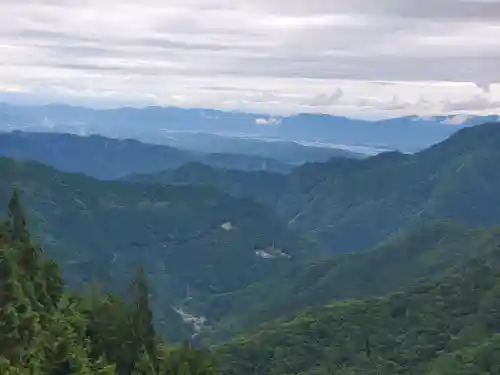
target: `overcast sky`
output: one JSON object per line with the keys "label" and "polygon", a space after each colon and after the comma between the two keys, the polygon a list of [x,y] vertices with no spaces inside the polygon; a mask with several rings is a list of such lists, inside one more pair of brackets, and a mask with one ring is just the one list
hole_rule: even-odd
{"label": "overcast sky", "polygon": [[484,113],[500,113],[500,0],[139,0],[0,0],[0,88],[1,98],[26,97],[74,103],[190,106],[287,114],[301,112],[318,112],[363,117],[457,112]]}

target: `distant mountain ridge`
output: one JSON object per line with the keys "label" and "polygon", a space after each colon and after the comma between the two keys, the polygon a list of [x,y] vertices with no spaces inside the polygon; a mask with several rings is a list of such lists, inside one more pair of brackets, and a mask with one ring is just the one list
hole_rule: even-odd
{"label": "distant mountain ridge", "polygon": [[[110,139],[99,135],[79,136],[72,134],[48,133],[30,133],[15,131],[7,133],[0,133],[0,156],[9,157],[21,160],[30,160],[37,161],[67,172],[83,173],[90,176],[101,179],[118,179],[132,174],[153,172],[178,168],[189,163],[197,162],[218,168],[251,171],[257,171],[261,170],[279,173],[288,173],[296,166],[293,162],[305,158],[304,162],[310,160],[327,160],[332,157],[360,157],[354,153],[344,152],[328,149],[290,145],[269,145],[265,142],[251,142],[250,148],[255,148],[255,154],[251,155],[251,149],[245,154],[211,153],[203,154],[162,145],[146,144],[134,139]],[[256,152],[261,151],[264,155],[267,151],[268,156],[260,156]],[[283,159],[279,160],[269,157],[274,155]]]}
{"label": "distant mountain ridge", "polygon": [[[47,252],[60,261],[70,287],[95,277],[108,288],[120,289],[123,280],[138,263],[144,264],[161,295],[155,294],[154,307],[166,332],[170,332],[168,315],[174,311],[210,318],[200,338],[223,339],[247,329],[256,329],[269,319],[280,318],[337,299],[379,296],[406,287],[421,277],[439,278],[455,265],[461,265],[473,255],[485,254],[497,245],[498,233],[485,233],[482,228],[500,223],[500,173],[500,123],[489,123],[460,129],[445,141],[413,154],[392,151],[365,158],[334,158],[324,162],[305,163],[287,174],[214,168],[199,161],[188,161],[178,168],[124,177],[117,181],[101,181],[75,173],[65,173],[19,156],[19,160],[0,158],[0,204],[7,203],[12,186],[18,186],[29,210],[28,217]],[[294,359],[301,360],[317,337],[307,344],[293,342],[281,325],[268,324],[272,331],[244,337],[226,347],[234,356],[236,368],[258,373],[285,374],[289,362],[293,364],[294,373],[321,374],[310,367],[329,354],[319,350],[303,363],[293,363],[285,352],[290,349]],[[372,317],[378,335],[400,351],[396,361],[391,356],[385,366],[408,364],[415,350],[393,344],[395,331],[383,336],[384,322],[395,322],[404,328],[416,326],[401,317],[401,300],[395,297],[377,298],[369,301],[339,302],[341,321],[346,311],[353,316]],[[58,161],[77,155],[78,146],[68,147],[67,137],[85,143],[86,154],[93,154],[92,163],[117,171],[138,162],[129,147],[145,147],[137,141],[110,140],[100,136],[82,137],[63,135],[64,152],[55,154]],[[340,326],[330,324],[326,323],[310,331],[333,342],[347,335],[358,338],[359,329]],[[356,352],[369,344],[355,339],[345,341],[347,349],[337,352],[340,363],[347,363],[355,357],[363,361],[367,356]],[[61,136],[57,134],[9,133],[8,136],[41,137],[40,155],[47,156],[47,138]],[[161,146],[145,145],[153,161],[162,153],[184,151]],[[435,300],[425,291],[406,295],[410,300],[424,298],[432,307]],[[11,151],[29,152],[29,146],[11,143]],[[306,338],[308,330],[293,324],[297,337]],[[311,312],[313,320],[322,321],[324,308]],[[88,148],[88,142],[108,142],[108,147]],[[221,154],[211,155],[213,163],[228,163]],[[448,320],[440,318],[438,326],[428,326],[435,333]],[[238,352],[243,345],[245,353],[256,356],[257,363]],[[122,146],[130,159],[120,160]],[[413,346],[416,332],[405,338]],[[261,369],[253,368],[260,363],[271,367]],[[184,332],[171,340],[186,339]],[[229,162],[241,163],[230,154]],[[427,347],[427,343],[418,349],[426,353]],[[384,321],[375,320],[384,315]]]}
{"label": "distant mountain ridge", "polygon": [[347,159],[335,159],[325,163],[309,163],[295,169],[289,175],[281,176],[255,172],[241,173],[230,171],[219,171],[197,164],[189,164],[177,170],[129,178],[138,182],[153,183],[157,182],[186,185],[197,183],[211,185],[238,197],[250,197],[273,207],[287,221],[289,226],[309,234],[310,239],[328,252],[362,251],[372,247],[401,230],[424,222],[443,219],[450,219],[470,224],[489,225],[500,220],[500,175],[497,171],[500,164],[500,123],[491,123],[464,128],[445,141],[413,155],[392,152],[384,153],[363,160]]}
{"label": "distant mountain ridge", "polygon": [[[0,130],[51,131],[75,133],[80,135],[99,134],[114,138],[133,138],[152,143],[166,143],[169,136],[166,131],[174,131],[231,135],[242,135],[255,138],[272,138],[285,140],[317,142],[355,146],[371,146],[412,152],[428,147],[445,139],[461,128],[486,122],[499,121],[499,115],[483,116],[473,116],[457,115],[428,117],[409,116],[373,122],[328,115],[312,114],[302,114],[280,118],[264,115],[203,109],[187,109],[167,107],[127,108],[101,110],[63,105],[31,106],[15,106],[0,103]],[[179,147],[182,143],[182,139],[176,141]]]}
{"label": "distant mountain ridge", "polygon": [[131,139],[120,141],[105,138],[101,136],[93,135],[85,138],[69,134],[45,133],[30,133],[14,132],[12,133],[0,133],[0,156],[8,157],[23,160],[31,160],[50,165],[62,171],[80,173],[103,179],[113,179],[125,176],[136,171],[147,171],[152,172],[164,169],[176,168],[191,161],[194,157],[189,152],[165,146],[147,145]]}

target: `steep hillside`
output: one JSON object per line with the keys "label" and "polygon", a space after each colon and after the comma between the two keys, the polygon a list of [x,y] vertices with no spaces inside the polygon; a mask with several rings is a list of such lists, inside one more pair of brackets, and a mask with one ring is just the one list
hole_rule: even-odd
{"label": "steep hillside", "polygon": [[[500,176],[496,171],[500,161],[500,124],[493,123],[462,130],[445,142],[414,155],[391,153],[382,154],[366,160],[340,162],[334,161],[323,165],[323,178],[304,194],[284,194],[278,205],[280,212],[289,220],[290,226],[312,233],[311,238],[320,243],[330,251],[358,251],[370,248],[394,233],[423,222],[451,219],[471,225],[489,225],[500,221],[500,198],[496,192],[500,189]],[[349,164],[348,168],[339,168],[338,164]]]}
{"label": "steep hillside", "polygon": [[177,347],[165,343],[164,338],[155,329],[149,301],[149,288],[146,274],[139,266],[133,280],[130,284],[128,298],[121,298],[116,295],[103,294],[94,288],[90,288],[90,293],[80,294],[66,290],[57,262],[47,259],[26,228],[26,220],[18,192],[14,191],[8,205],[8,218],[0,218],[0,371],[1,375],[28,374],[45,375],[68,374],[90,375],[161,374],[217,374],[213,357],[205,350],[193,349],[185,346]]}
{"label": "steep hillside", "polygon": [[246,176],[230,171],[220,172],[205,168],[201,174],[196,166],[187,166],[179,171],[167,174],[163,173],[141,178],[136,177],[136,181],[154,181],[181,184],[203,183],[212,185],[236,196],[251,196],[259,201],[273,206],[288,223],[290,228],[308,233],[310,240],[317,243],[328,253],[361,251],[371,248],[392,235],[421,223],[451,219],[471,225],[490,225],[500,220],[500,196],[496,193],[500,188],[500,175],[497,171],[500,160],[500,123],[491,123],[464,129],[444,142],[414,155],[408,155],[395,152],[385,153],[363,160],[336,159],[326,163],[305,164],[286,176],[276,176],[261,174]]}
{"label": "steep hillside", "polygon": [[286,191],[288,178],[280,174],[276,174],[263,171],[256,171],[250,172],[231,170],[218,169],[199,163],[190,163],[175,170],[167,170],[155,173],[147,174],[140,174],[128,176],[123,179],[125,181],[146,184],[158,184],[178,185],[182,186],[195,184],[208,185],[226,192],[235,197],[242,198],[251,198],[273,207],[280,197],[280,193]]}
{"label": "steep hillside", "polygon": [[457,267],[454,272],[438,281],[424,281],[404,292],[397,293],[388,297],[363,300],[349,300],[335,303],[303,313],[289,320],[266,324],[253,334],[241,337],[226,345],[219,347],[219,352],[226,362],[226,374],[333,374],[372,374],[376,375],[445,374],[496,374],[500,368],[500,357],[495,355],[500,327],[500,237],[495,235],[490,242],[484,244],[483,254],[465,265]]}
{"label": "steep hillside", "polygon": [[189,301],[186,308],[201,311],[209,318],[209,324],[203,335],[208,341],[217,341],[229,338],[235,334],[251,330],[263,322],[287,316],[291,316],[304,309],[325,304],[334,300],[379,296],[402,290],[424,277],[429,278],[440,277],[450,269],[465,262],[489,249],[486,245],[498,235],[500,231],[472,230],[452,222],[444,222],[425,226],[397,236],[370,251],[358,254],[349,254],[338,256],[333,259],[299,264],[287,271],[251,285],[240,291],[210,296],[205,300]]}
{"label": "steep hillside", "polygon": [[[113,290],[121,290],[124,277],[130,277],[130,271],[138,263],[143,263],[155,281],[154,289],[161,292],[162,300],[157,302],[156,309],[163,309],[182,298],[231,291],[241,288],[299,260],[304,256],[298,236],[287,230],[269,209],[250,200],[236,199],[206,186],[183,187],[143,186],[117,182],[103,182],[80,175],[63,173],[43,165],[0,158],[0,205],[6,205],[12,186],[18,186],[23,199],[29,208],[28,217],[36,234],[51,256],[61,262],[66,280],[72,287],[94,277]],[[266,259],[265,254],[271,254],[274,259]]]}

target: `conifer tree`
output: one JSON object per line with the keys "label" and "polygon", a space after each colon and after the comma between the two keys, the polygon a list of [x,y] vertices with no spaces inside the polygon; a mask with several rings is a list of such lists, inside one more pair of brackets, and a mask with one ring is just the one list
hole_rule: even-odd
{"label": "conifer tree", "polygon": [[26,228],[26,221],[22,207],[20,201],[18,189],[14,187],[11,198],[8,204],[8,217],[10,224],[11,236],[14,241],[19,240],[25,239],[28,234]]}
{"label": "conifer tree", "polygon": [[59,268],[58,264],[52,261],[44,262],[41,268],[41,277],[44,282],[43,285],[43,293],[45,297],[45,304],[55,307],[58,303],[63,293],[64,289],[64,285]]}
{"label": "conifer tree", "polygon": [[153,360],[151,359],[145,349],[144,347],[135,366],[135,368],[133,372],[132,371],[132,375],[157,375],[156,367]]}
{"label": "conifer tree", "polygon": [[18,193],[14,190],[8,209],[9,218],[4,225],[0,224],[0,375],[136,375],[212,375],[216,373],[209,358],[188,347],[170,349],[156,337],[149,301],[149,288],[146,275],[142,268],[138,269],[132,284],[132,305],[127,305],[122,299],[112,295],[102,295],[96,291],[87,299],[75,293],[65,292],[63,283],[57,263],[43,260],[40,248],[31,242]]}
{"label": "conifer tree", "polygon": [[27,229],[26,219],[17,188],[14,187],[11,198],[8,204],[8,219],[7,224],[11,245],[15,246],[20,252],[19,266],[25,271],[25,276],[31,279],[33,278],[40,261],[40,255],[42,251],[40,247],[31,243],[30,235]]}
{"label": "conifer tree", "polygon": [[136,274],[132,284],[132,294],[133,302],[131,316],[131,320],[133,333],[134,349],[138,359],[143,347],[150,358],[156,358],[155,348],[156,342],[156,338],[153,320],[153,315],[149,303],[149,288],[146,275],[143,268],[139,267],[136,272]]}

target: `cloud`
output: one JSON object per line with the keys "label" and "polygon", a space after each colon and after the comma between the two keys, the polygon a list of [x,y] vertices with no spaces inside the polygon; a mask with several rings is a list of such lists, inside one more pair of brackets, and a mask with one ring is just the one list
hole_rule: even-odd
{"label": "cloud", "polygon": [[458,115],[452,116],[448,118],[441,123],[443,123],[451,125],[460,125],[464,123],[469,119],[469,115],[465,114],[460,114]]}
{"label": "cloud", "polygon": [[500,113],[498,111],[500,108],[500,100],[493,100],[486,95],[478,95],[466,100],[453,102],[449,102],[445,103],[443,110],[447,112],[462,111],[485,111],[491,113]]}
{"label": "cloud", "polygon": [[255,124],[260,125],[280,125],[282,122],[282,120],[278,118],[258,118],[255,120]]}
{"label": "cloud", "polygon": [[499,100],[497,87],[500,79],[500,0],[379,0],[258,0],[248,1],[210,0],[145,0],[138,2],[130,0],[25,0],[1,0],[0,5],[0,52],[3,64],[0,74],[3,91],[20,90],[37,98],[93,101],[100,104],[104,102],[212,107],[284,114],[302,111],[313,111],[364,116],[382,112],[391,115],[473,109],[480,112],[491,110],[496,106],[473,104],[479,94],[486,94],[492,104]]}
{"label": "cloud", "polygon": [[318,106],[333,105],[339,102],[341,98],[342,98],[344,94],[342,89],[338,88],[336,88],[331,94],[321,93],[315,96],[308,104],[311,106]]}

